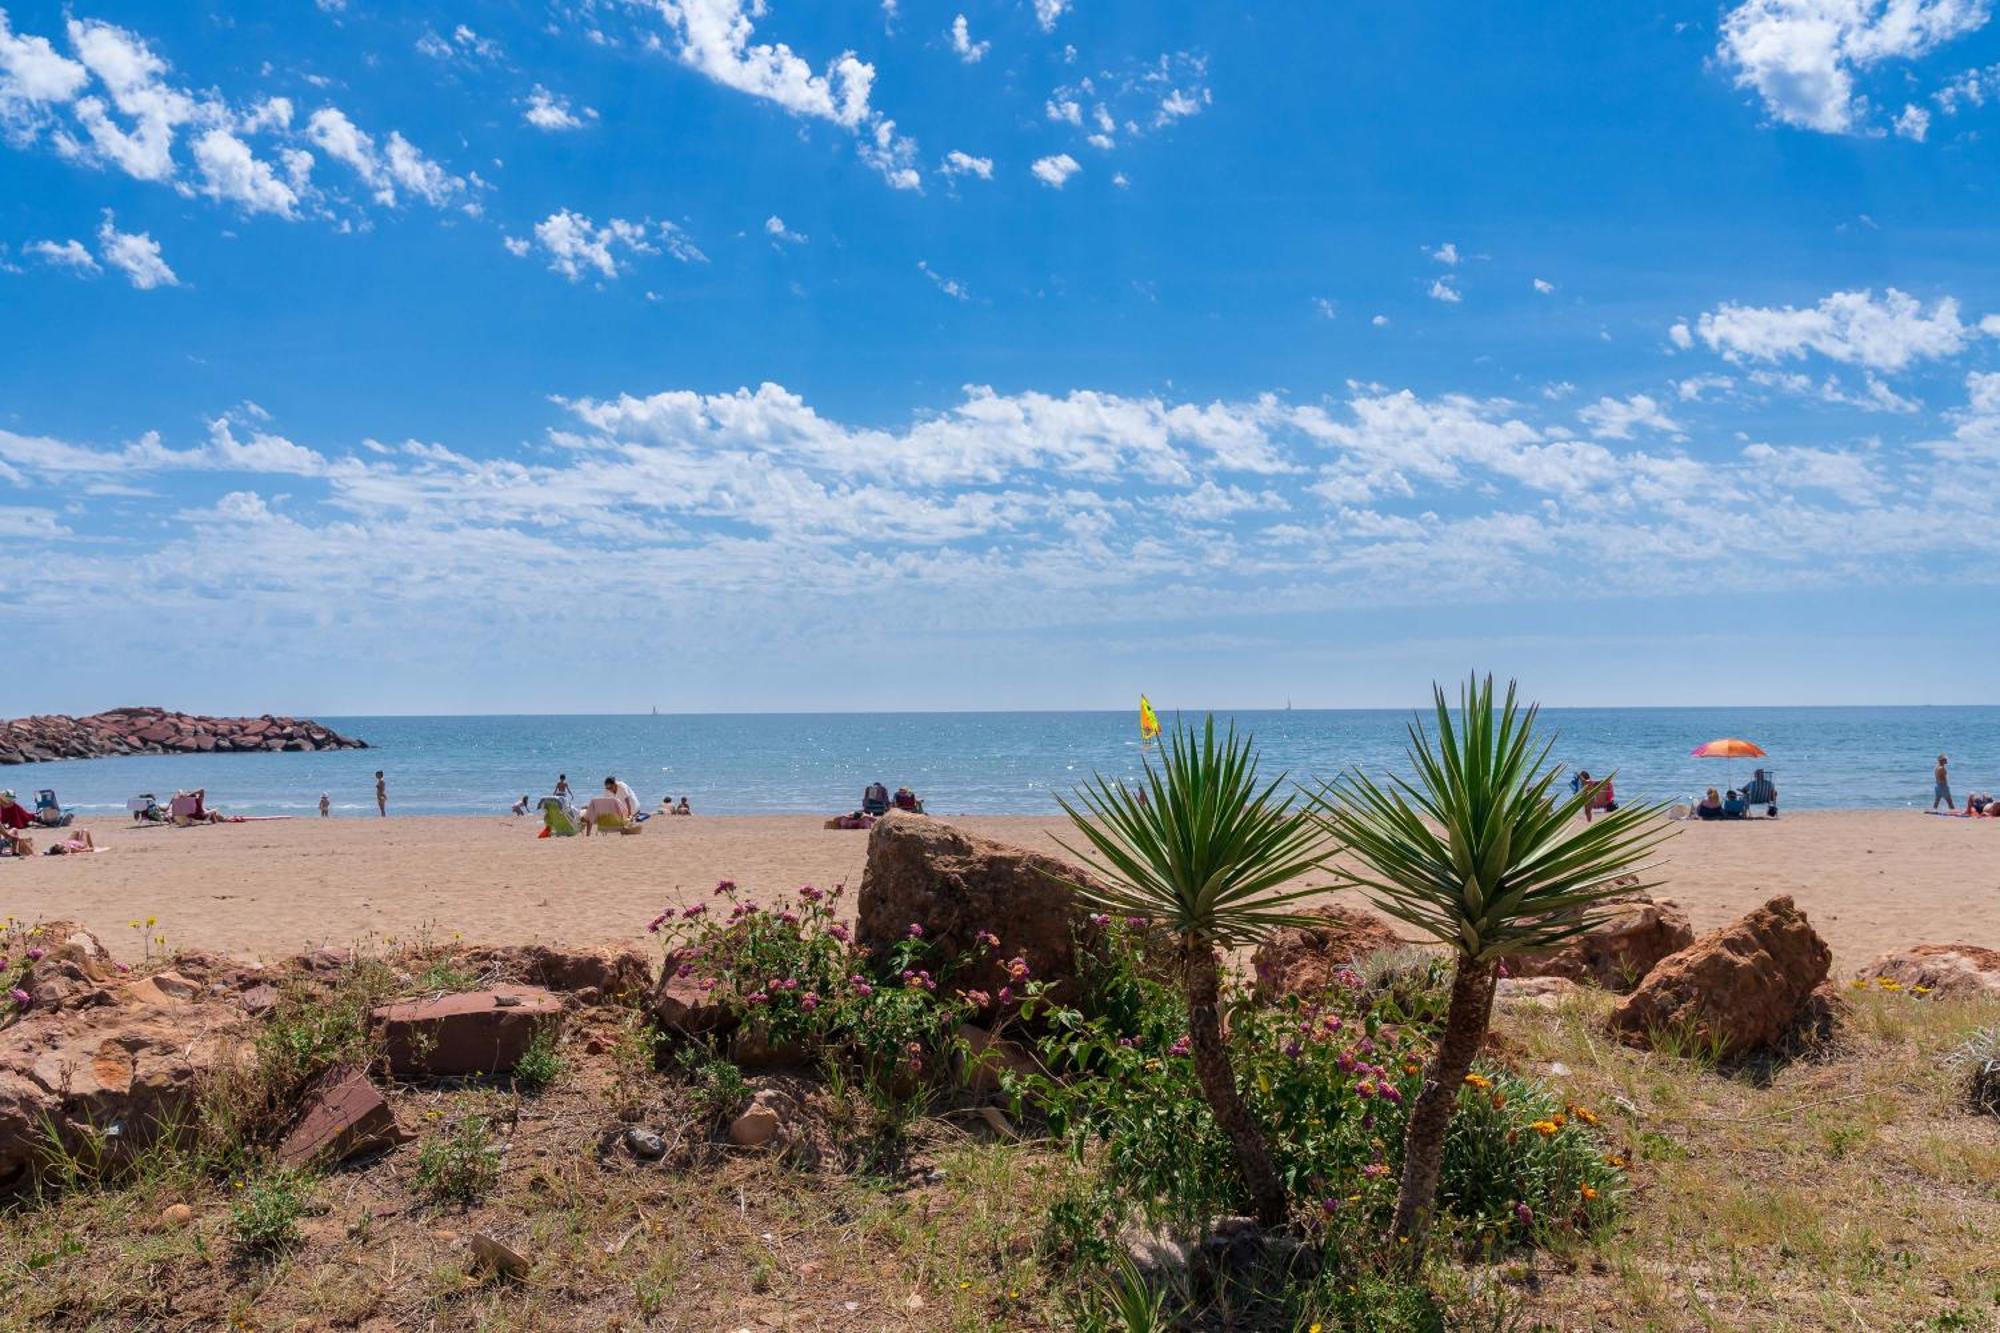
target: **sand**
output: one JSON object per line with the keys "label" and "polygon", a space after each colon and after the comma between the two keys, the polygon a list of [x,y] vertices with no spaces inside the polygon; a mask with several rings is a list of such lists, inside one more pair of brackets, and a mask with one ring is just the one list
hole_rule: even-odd
{"label": "sand", "polygon": [[[0,858],[0,888],[7,914],[23,920],[69,918],[93,926],[122,958],[139,958],[149,935],[165,935],[168,948],[199,947],[268,960],[311,946],[419,939],[591,944],[645,940],[644,925],[663,906],[702,897],[725,876],[767,898],[805,883],[860,885],[867,834],[825,830],[811,817],[699,817],[650,820],[641,836],[538,841],[530,821],[500,818],[301,819],[179,829],[86,820],[104,851],[93,856]],[[1856,968],[1882,951],[1922,942],[1962,941],[2000,948],[2000,821],[1952,821],[1907,811],[1797,812],[1772,822],[1687,825],[1666,849],[1660,891],[1688,908],[1697,931],[1717,927],[1776,893],[1792,894],[1836,952],[1836,967]],[[1061,819],[980,817],[954,821],[982,834],[1036,847],[1067,826]],[[127,925],[154,917],[150,932]]]}

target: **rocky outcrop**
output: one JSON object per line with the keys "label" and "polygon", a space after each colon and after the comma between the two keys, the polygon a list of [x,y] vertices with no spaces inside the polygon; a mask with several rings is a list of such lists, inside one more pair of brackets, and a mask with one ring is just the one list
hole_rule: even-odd
{"label": "rocky outcrop", "polygon": [[196,716],[149,707],[128,707],[87,716],[41,715],[0,723],[0,766],[56,760],[167,753],[300,752],[367,748],[365,741],[343,736],[315,722],[291,717],[217,718]]}
{"label": "rocky outcrop", "polygon": [[1856,975],[1859,982],[1879,984],[1886,982],[1911,992],[1950,998],[2000,994],[2000,951],[1964,943],[1943,944],[1923,944],[1881,955]]}
{"label": "rocky outcrop", "polygon": [[541,944],[501,946],[476,946],[461,953],[461,962],[499,980],[521,982],[575,997],[581,1004],[640,1004],[654,984],[652,966],[645,954],[634,948],[612,949],[571,948]]}
{"label": "rocky outcrop", "polygon": [[192,1115],[199,1079],[245,1050],[253,1022],[239,1005],[184,980],[129,980],[109,974],[88,979],[88,988],[45,1003],[32,1002],[0,1035],[0,1184],[12,1183],[49,1152],[51,1135],[65,1150],[98,1152],[113,1163],[128,1158]]}
{"label": "rocky outcrop", "polygon": [[488,990],[458,993],[382,1006],[373,1011],[391,1073],[397,1077],[499,1075],[511,1071],[544,1027],[561,1025],[562,1002],[549,991],[536,987],[502,986]]}
{"label": "rocky outcrop", "polygon": [[[1018,990],[1023,976],[1050,982],[1059,1001],[1073,1000],[1079,939],[1089,942],[1096,930],[1068,883],[1093,883],[1086,871],[1048,855],[978,837],[926,816],[891,811],[870,833],[865,871],[857,902],[857,940],[882,955],[906,938],[914,925],[933,946],[932,959],[944,965],[963,958],[966,965],[953,973],[953,986],[989,993],[996,1011],[1003,988]],[[984,932],[997,936],[1000,945],[980,950],[977,937]]]}
{"label": "rocky outcrop", "polygon": [[1612,1030],[1629,1042],[1650,1047],[1662,1033],[1675,1033],[1675,1040],[1710,1049],[1720,1056],[1738,1056],[1781,1047],[1804,1026],[1820,1026],[1832,1017],[1816,1012],[1825,1005],[1813,996],[1826,980],[1831,952],[1789,896],[1780,896],[1658,963],[1639,986],[1609,1016]]}
{"label": "rocky outcrop", "polygon": [[1688,947],[1695,939],[1687,913],[1672,901],[1655,901],[1642,893],[1607,905],[1604,917],[1587,931],[1566,941],[1551,953],[1508,959],[1509,971],[1516,977],[1558,977],[1622,993],[1632,991],[1661,960]]}
{"label": "rocky outcrop", "polygon": [[1400,946],[1403,942],[1388,921],[1365,911],[1329,904],[1310,912],[1308,924],[1275,929],[1258,947],[1251,958],[1257,999],[1273,1002],[1289,997],[1307,998],[1327,988],[1341,970],[1350,968],[1373,952]]}

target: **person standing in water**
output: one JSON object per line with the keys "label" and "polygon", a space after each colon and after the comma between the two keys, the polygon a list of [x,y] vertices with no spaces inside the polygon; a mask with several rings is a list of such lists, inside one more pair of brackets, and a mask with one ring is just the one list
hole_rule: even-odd
{"label": "person standing in water", "polygon": [[330,797],[329,793],[324,792],[320,795],[318,806],[320,817],[325,818],[330,817]]}
{"label": "person standing in water", "polygon": [[1936,810],[1941,803],[1947,811],[1955,808],[1948,782],[1948,761],[1945,755],[1939,754],[1934,772],[1934,797],[1931,809]]}
{"label": "person standing in water", "polygon": [[559,775],[553,794],[566,806],[571,802],[571,789],[565,773]]}
{"label": "person standing in water", "polygon": [[378,806],[378,814],[382,817],[386,817],[387,788],[383,770],[376,770],[375,775],[375,796]]}

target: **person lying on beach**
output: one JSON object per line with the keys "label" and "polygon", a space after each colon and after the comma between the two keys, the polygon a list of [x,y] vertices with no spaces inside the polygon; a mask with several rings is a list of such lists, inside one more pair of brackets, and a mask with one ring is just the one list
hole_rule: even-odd
{"label": "person lying on beach", "polygon": [[97,850],[89,830],[80,827],[71,829],[66,837],[50,846],[47,851],[47,855],[63,855],[93,852]]}
{"label": "person lying on beach", "polygon": [[1705,820],[1718,820],[1724,817],[1722,801],[1716,789],[1708,788],[1704,798],[1696,807],[1695,813],[1698,818]]}
{"label": "person lying on beach", "polygon": [[2000,817],[2000,802],[1995,802],[1989,794],[1984,792],[1972,792],[1969,796],[1963,813],[1969,817]]}

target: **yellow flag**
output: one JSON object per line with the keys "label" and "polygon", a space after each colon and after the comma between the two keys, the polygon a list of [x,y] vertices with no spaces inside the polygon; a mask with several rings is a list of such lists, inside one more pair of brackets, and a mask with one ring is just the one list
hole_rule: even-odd
{"label": "yellow flag", "polygon": [[1158,718],[1148,698],[1142,693],[1140,697],[1139,710],[1139,730],[1143,742],[1149,742],[1158,738],[1161,729]]}

